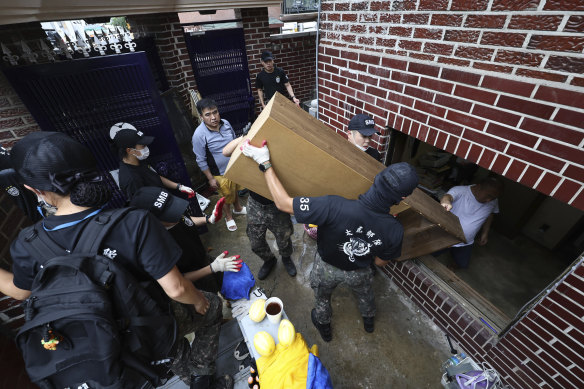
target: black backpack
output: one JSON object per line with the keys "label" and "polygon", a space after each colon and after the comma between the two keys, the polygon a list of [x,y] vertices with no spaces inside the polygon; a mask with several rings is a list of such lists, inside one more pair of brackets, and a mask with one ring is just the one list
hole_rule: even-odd
{"label": "black backpack", "polygon": [[130,209],[105,210],[92,218],[82,232],[78,243],[70,254],[50,239],[42,227],[32,226],[24,235],[30,253],[46,260],[33,282],[31,296],[23,302],[26,322],[17,334],[16,341],[23,355],[27,372],[32,381],[44,389],[85,388],[150,388],[160,385],[168,371],[169,357],[176,338],[176,323],[170,309],[170,301],[156,282],[140,283],[126,270],[113,260],[101,255],[98,251],[104,239],[112,228]]}

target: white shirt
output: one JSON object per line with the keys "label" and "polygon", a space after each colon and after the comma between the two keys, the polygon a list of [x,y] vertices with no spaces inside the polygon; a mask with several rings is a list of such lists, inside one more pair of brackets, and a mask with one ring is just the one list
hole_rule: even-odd
{"label": "white shirt", "polygon": [[471,190],[471,186],[457,186],[450,189],[447,193],[453,197],[451,212],[459,218],[467,243],[458,243],[452,247],[460,247],[472,244],[476,235],[484,223],[491,213],[499,213],[498,200],[496,199],[483,204],[477,201]]}

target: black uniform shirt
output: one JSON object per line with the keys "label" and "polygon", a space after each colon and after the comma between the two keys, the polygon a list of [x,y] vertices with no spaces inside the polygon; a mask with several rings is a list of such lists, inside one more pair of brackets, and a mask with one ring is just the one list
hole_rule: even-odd
{"label": "black uniform shirt", "polygon": [[264,70],[257,74],[255,86],[259,89],[262,89],[264,94],[264,102],[267,103],[277,91],[285,96],[288,96],[285,86],[286,83],[289,83],[286,73],[281,68],[275,67],[273,72],[268,73]]}
{"label": "black uniform shirt", "polygon": [[207,258],[207,252],[200,238],[197,227],[189,216],[183,216],[177,224],[168,230],[171,235],[182,250],[182,255],[176,265],[182,273],[200,269],[210,264]]}
{"label": "black uniform shirt", "polygon": [[294,197],[293,202],[294,215],[299,223],[309,223],[318,225],[317,244],[318,253],[325,262],[343,270],[353,270],[369,266],[376,256],[383,260],[389,260],[401,256],[401,246],[403,235],[403,228],[400,222],[388,213],[375,212],[365,206],[359,200],[349,200],[339,196],[323,196],[321,197]]}
{"label": "black uniform shirt", "polygon": [[365,151],[365,152],[376,160],[381,162],[381,155],[378,150],[375,149],[371,147],[368,147]]}
{"label": "black uniform shirt", "polygon": [[[147,211],[135,209],[126,214],[113,228],[105,239],[99,253],[117,261],[139,281],[146,281],[153,278],[157,280],[166,275],[175,265],[181,255],[181,250],[159,221]],[[20,289],[31,290],[33,280],[43,262],[33,257],[27,250],[24,239],[28,229],[24,229],[12,244],[10,252],[13,260],[14,285]],[[72,226],[48,232],[48,236],[56,243],[67,250],[71,250],[79,239],[81,233],[86,225],[91,222],[91,217]],[[54,215],[46,218],[43,223],[47,229],[52,229],[65,223],[81,220],[96,209],[96,208],[73,214],[58,216]],[[33,226],[38,229],[43,229],[42,221]]]}
{"label": "black uniform shirt", "polygon": [[151,186],[164,188],[160,175],[150,166],[142,163],[137,166],[126,163],[122,161],[120,164],[119,173],[119,181],[121,189],[129,201],[138,189],[144,186]]}

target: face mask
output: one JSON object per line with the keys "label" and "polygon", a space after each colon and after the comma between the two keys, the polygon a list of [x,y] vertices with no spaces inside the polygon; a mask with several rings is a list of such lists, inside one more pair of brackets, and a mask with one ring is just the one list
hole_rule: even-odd
{"label": "face mask", "polygon": [[132,149],[135,151],[139,153],[141,155],[136,155],[137,159],[140,160],[144,160],[149,157],[150,151],[149,153],[149,149],[146,145],[142,150]]}
{"label": "face mask", "polygon": [[365,151],[368,149],[365,147],[361,146],[357,144],[356,145],[356,141],[354,137],[353,133],[351,133],[351,136],[353,140],[354,141],[350,143],[352,143],[358,148],[363,151]]}

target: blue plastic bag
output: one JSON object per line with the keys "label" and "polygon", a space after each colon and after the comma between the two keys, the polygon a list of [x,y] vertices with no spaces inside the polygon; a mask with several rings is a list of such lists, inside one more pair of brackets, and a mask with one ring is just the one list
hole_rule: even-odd
{"label": "blue plastic bag", "polygon": [[236,272],[224,272],[223,281],[221,292],[226,299],[233,300],[237,300],[243,298],[249,299],[250,290],[255,284],[255,279],[247,264],[243,261],[240,271]]}

